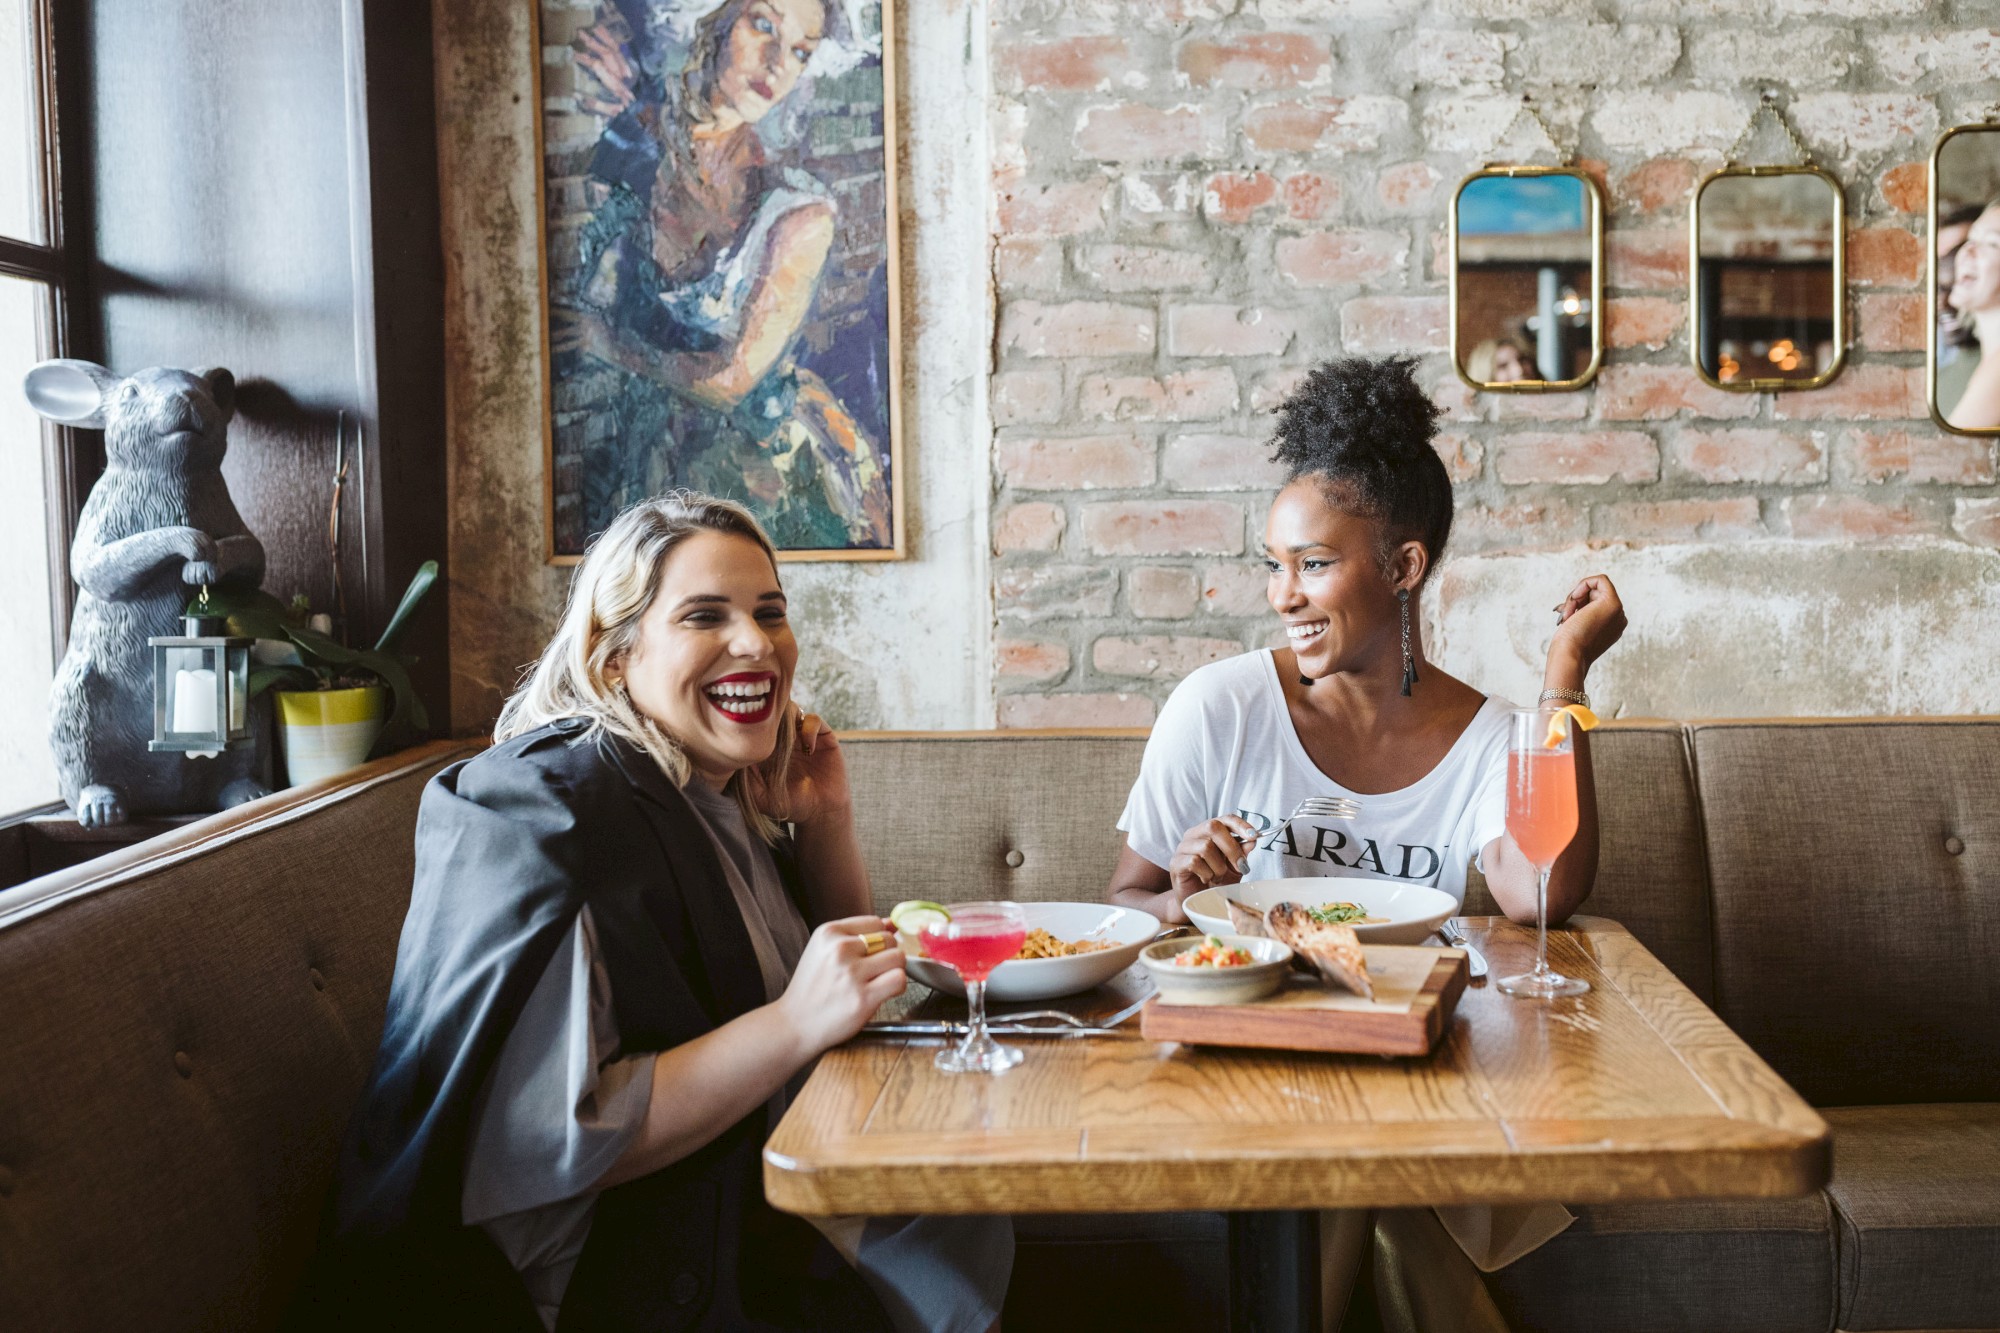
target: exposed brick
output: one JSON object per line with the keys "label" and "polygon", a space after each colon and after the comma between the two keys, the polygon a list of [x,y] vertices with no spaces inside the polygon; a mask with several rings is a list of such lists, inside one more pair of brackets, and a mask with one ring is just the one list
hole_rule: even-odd
{"label": "exposed brick", "polygon": [[1929,164],[1926,159],[1902,164],[1882,174],[1879,187],[1884,202],[1897,211],[1909,214],[1926,214],[1928,207]]}
{"label": "exposed brick", "polygon": [[1204,287],[1212,284],[1214,275],[1210,258],[1200,251],[1148,246],[1105,244],[1082,247],[1075,253],[1076,268],[1099,286],[1112,292],[1167,291]]}
{"label": "exposed brick", "polygon": [[1407,121],[1408,107],[1401,99],[1382,96],[1361,96],[1348,98],[1318,98],[1283,102],[1251,109],[1242,117],[1245,140],[1252,149],[1267,152],[1308,152],[1361,153],[1377,151],[1384,134]]}
{"label": "exposed brick", "polygon": [[1763,534],[1759,502],[1752,497],[1725,499],[1704,499],[1645,502],[1623,502],[1596,507],[1592,535],[1605,539],[1664,542],[1754,538]]}
{"label": "exposed brick", "polygon": [[1176,490],[1205,491],[1268,490],[1283,485],[1283,469],[1271,459],[1270,445],[1264,438],[1239,435],[1198,433],[1178,435],[1167,442],[1163,458],[1163,476],[1168,485]]}
{"label": "exposed brick", "polygon": [[1679,33],[1671,27],[1645,24],[1568,23],[1541,25],[1527,32],[1513,58],[1517,78],[1549,85],[1593,83],[1600,87],[1650,83],[1665,77],[1679,60],[1681,45]]}
{"label": "exposed brick", "polygon": [[1259,563],[1247,561],[1205,567],[1202,576],[1201,600],[1209,613],[1229,617],[1261,616],[1271,611],[1268,599],[1269,575]]}
{"label": "exposed brick", "polygon": [[1593,13],[1596,7],[1587,0],[1447,0],[1445,12],[1469,18],[1493,20],[1513,20],[1556,17],[1576,17]]}
{"label": "exposed brick", "polygon": [[1063,274],[1063,253],[1060,241],[1031,237],[1005,237],[996,242],[994,258],[995,278],[1002,288],[1020,290],[1050,290],[1060,286]]}
{"label": "exposed brick", "polygon": [[1106,617],[1113,613],[1119,580],[1117,570],[1098,566],[1039,564],[1002,566],[995,573],[996,604],[1001,615],[1030,619],[1058,616]]}
{"label": "exposed brick", "polygon": [[1662,297],[1620,297],[1607,300],[1606,340],[1609,347],[1619,349],[1637,347],[1656,349],[1666,346],[1679,331],[1685,316],[1685,301]]}
{"label": "exposed brick", "polygon": [[1338,180],[1315,172],[1295,172],[1284,178],[1282,189],[1286,214],[1291,220],[1308,222],[1325,220],[1339,212],[1343,192]]}
{"label": "exposed brick", "polygon": [[1929,141],[1937,131],[1938,110],[1927,97],[1893,94],[1832,92],[1814,92],[1795,99],[1790,108],[1791,119],[1808,145],[1835,157],[1888,151],[1900,147],[1907,151]]}
{"label": "exposed brick", "polygon": [[1034,552],[1054,551],[1059,548],[1066,525],[1066,513],[1059,504],[1035,502],[1010,506],[999,515],[994,527],[994,546],[997,553]]}
{"label": "exposed brick", "polygon": [[1085,36],[1050,41],[996,44],[994,63],[1003,87],[1041,91],[1074,91],[1109,88],[1114,80],[1125,82],[1135,76],[1143,80],[1144,68],[1134,61],[1126,40],[1115,36]]}
{"label": "exposed brick", "polygon": [[1545,150],[1549,139],[1529,122],[1518,120],[1519,97],[1486,91],[1437,98],[1426,107],[1422,116],[1422,134],[1429,149],[1438,154],[1485,153],[1498,157],[1507,152],[1503,145],[1510,145],[1525,154]]}
{"label": "exposed brick", "polygon": [[1758,395],[1719,390],[1704,384],[1685,366],[1616,364],[1604,367],[1597,382],[1597,406],[1601,418],[1608,421],[1661,420],[1687,413],[1700,417],[1726,419],[1753,416],[1758,409]]}
{"label": "exposed brick", "polygon": [[1963,486],[1985,486],[2000,480],[1996,472],[1992,438],[1956,435],[1923,428],[1917,430],[1847,431],[1842,442],[1854,475],[1867,484],[1899,479],[1915,483],[1940,483]]}
{"label": "exposed brick", "polygon": [[1156,379],[1142,376],[1094,374],[1084,376],[1078,387],[1078,411],[1081,416],[1095,419],[1141,421],[1202,421],[1235,414],[1239,401],[1234,373],[1226,368],[1205,367],[1186,370]]}
{"label": "exposed brick", "polygon": [[1123,176],[1119,183],[1122,211],[1125,216],[1133,220],[1155,221],[1165,217],[1190,217],[1200,205],[1200,190],[1195,176],[1188,172],[1173,173],[1134,173]]}
{"label": "exposed brick", "polygon": [[1258,376],[1252,387],[1250,409],[1255,415],[1275,411],[1290,396],[1311,372],[1311,367],[1298,366],[1275,369]]}
{"label": "exposed brick", "polygon": [[1872,351],[1921,351],[1925,348],[1928,323],[1924,296],[1916,293],[1876,293],[1860,296],[1858,303],[1858,342]]}
{"label": "exposed brick", "polygon": [[1010,370],[995,374],[991,381],[991,410],[996,425],[1045,424],[1060,420],[1063,409],[1063,372],[1059,369],[1052,368],[1044,370]]}
{"label": "exposed brick", "polygon": [[1445,465],[1448,476],[1455,484],[1475,480],[1481,473],[1485,450],[1479,441],[1466,434],[1454,432],[1441,432],[1434,438],[1434,447]]}
{"label": "exposed brick", "polygon": [[1018,184],[1001,193],[998,202],[998,214],[1001,231],[1010,234],[1070,235],[1096,229],[1102,221],[1103,207],[1110,191],[1110,182],[1101,180],[1039,184]]}
{"label": "exposed brick", "polygon": [[1662,157],[1650,159],[1618,177],[1610,193],[1613,206],[1623,213],[1648,213],[1686,208],[1698,174],[1693,163],[1682,157]]}
{"label": "exposed brick", "polygon": [[1136,103],[1092,107],[1082,113],[1075,134],[1076,149],[1084,158],[1117,162],[1180,161],[1220,156],[1223,136],[1219,114],[1193,106],[1157,107]]}
{"label": "exposed brick", "polygon": [[1587,416],[1591,396],[1585,393],[1558,393],[1548,394],[1495,391],[1490,396],[1493,419],[1497,421],[1555,421],[1580,420]]}
{"label": "exposed brick", "polygon": [[1604,145],[1618,153],[1668,153],[1690,149],[1727,150],[1740,133],[1748,107],[1735,97],[1718,91],[1616,91],[1596,98],[1588,121]]}
{"label": "exposed brick", "polygon": [[1199,667],[1241,654],[1242,644],[1232,640],[1186,636],[1156,635],[1152,636],[1110,636],[1097,639],[1093,646],[1092,663],[1097,671],[1105,675],[1176,681]]}
{"label": "exposed brick", "polygon": [[1283,355],[1302,322],[1297,312],[1253,306],[1201,304],[1172,306],[1167,313],[1167,349],[1170,355],[1193,357],[1231,357]]}
{"label": "exposed brick", "polygon": [[1154,447],[1150,440],[1134,435],[1122,434],[1051,438],[1004,439],[999,444],[997,454],[998,468],[1008,484],[1024,490],[1073,490],[1148,486],[1154,479]]}
{"label": "exposed brick", "polygon": [[1503,484],[1600,484],[1612,481],[1638,483],[1658,480],[1660,461],[1658,445],[1649,434],[1637,431],[1517,433],[1493,437],[1496,476]]}
{"label": "exposed brick", "polygon": [[1082,532],[1086,549],[1095,554],[1155,556],[1168,555],[1231,555],[1243,552],[1244,512],[1239,504],[1221,501],[1126,501],[1089,503],[1082,507]]}
{"label": "exposed brick", "polygon": [[1774,414],[1780,419],[1806,420],[1915,419],[1926,417],[1923,368],[1869,364],[1847,366],[1829,385],[1816,391],[1776,394],[1774,400]]}
{"label": "exposed brick", "polygon": [[1408,240],[1403,234],[1388,231],[1334,230],[1281,238],[1274,249],[1278,271],[1296,285],[1313,288],[1343,285],[1371,280],[1398,270],[1408,259]]}
{"label": "exposed brick", "polygon": [[1250,221],[1260,210],[1275,206],[1280,195],[1277,179],[1265,172],[1254,171],[1246,173],[1220,173],[1209,178],[1203,195],[1205,215],[1212,221],[1235,224]]}
{"label": "exposed brick", "polygon": [[1127,355],[1152,352],[1155,338],[1155,314],[1145,307],[1096,302],[1046,303],[1022,300],[1009,302],[1003,307],[1000,324],[1001,347],[1035,357],[1082,357]]}
{"label": "exposed brick", "polygon": [[1487,30],[1441,29],[1418,29],[1399,57],[1402,67],[1409,71],[1419,84],[1444,87],[1497,86],[1504,80],[1506,52],[1519,41],[1512,33]]}
{"label": "exposed brick", "polygon": [[1133,615],[1143,619],[1181,619],[1193,614],[1198,604],[1199,593],[1194,571],[1183,567],[1144,566],[1131,570],[1127,577],[1127,603]]}
{"label": "exposed brick", "polygon": [[1452,373],[1441,377],[1430,389],[1430,397],[1443,414],[1443,419],[1456,422],[1473,422],[1481,419],[1480,404],[1472,389]]}
{"label": "exposed brick", "polygon": [[1002,680],[1012,682],[1047,683],[1058,681],[1068,674],[1071,666],[1071,653],[1068,645],[1059,641],[1002,638],[996,641],[994,646],[996,675]]}
{"label": "exposed brick", "polygon": [[1386,208],[1399,213],[1423,211],[1429,207],[1434,191],[1444,177],[1426,161],[1414,161],[1399,164],[1385,169],[1377,176],[1376,195]]}
{"label": "exposed brick", "polygon": [[1799,538],[1819,540],[1868,540],[1926,533],[1935,530],[1936,524],[1912,503],[1885,504],[1845,496],[1811,495],[1791,498],[1784,503],[1792,535]]}
{"label": "exposed brick", "polygon": [[[1690,34],[1689,55],[1696,83],[1731,90],[1768,81],[1774,73],[1773,31],[1767,27],[1703,28]],[[1825,87],[1837,85],[1860,59],[1852,30],[1846,27],[1819,27],[1793,21],[1784,23],[1782,63],[1785,83],[1794,88]],[[1736,10],[1729,17],[1750,18],[1749,10]]]}
{"label": "exposed brick", "polygon": [[1492,507],[1482,505],[1462,507],[1455,513],[1451,537],[1452,550],[1462,553],[1489,553],[1512,550],[1545,549],[1569,545],[1583,540],[1588,530],[1588,515],[1581,509],[1554,500]]}
{"label": "exposed brick", "polygon": [[1194,87],[1222,87],[1258,91],[1306,87],[1325,81],[1331,65],[1331,52],[1327,38],[1295,33],[1269,32],[1242,36],[1230,41],[1192,40],[1182,43],[1176,65]]}
{"label": "exposed brick", "polygon": [[1606,285],[1613,288],[1646,291],[1680,291],[1684,298],[1688,285],[1688,235],[1685,228],[1658,228],[1626,229],[1607,230],[1605,237]]}
{"label": "exposed brick", "polygon": [[2000,69],[2000,30],[1990,28],[1941,31],[1931,28],[1923,31],[1882,33],[1869,40],[1879,68],[1890,81],[1907,85],[1922,81],[1948,85],[1991,81]]}
{"label": "exposed brick", "polygon": [[1125,693],[1061,693],[1057,694],[1007,694],[998,700],[998,725],[1005,729],[1069,729],[1145,727],[1151,724],[1155,711],[1152,701],[1142,696]]}
{"label": "exposed brick", "polygon": [[1924,271],[1925,261],[1923,242],[1916,234],[1898,227],[1874,227],[1849,232],[1847,248],[1847,278],[1858,285],[1911,285],[1918,282]]}
{"label": "exposed brick", "polygon": [[1362,353],[1402,351],[1431,352],[1445,350],[1448,315],[1447,304],[1443,297],[1365,297],[1346,301],[1341,308],[1342,345],[1347,351]]}
{"label": "exposed brick", "polygon": [[1797,485],[1824,481],[1827,476],[1826,446],[1820,434],[1762,428],[1742,428],[1710,431],[1683,431],[1674,436],[1669,452],[1677,468],[1699,480],[1716,483],[1750,483]]}
{"label": "exposed brick", "polygon": [[2000,498],[1962,498],[1955,501],[1952,522],[1953,531],[1966,541],[1981,546],[2000,548]]}

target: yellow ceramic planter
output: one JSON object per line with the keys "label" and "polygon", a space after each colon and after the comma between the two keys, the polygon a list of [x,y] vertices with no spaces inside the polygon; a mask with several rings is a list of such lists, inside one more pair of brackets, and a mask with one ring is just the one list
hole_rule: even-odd
{"label": "yellow ceramic planter", "polygon": [[375,686],[323,691],[276,691],[279,721],[290,785],[302,785],[341,773],[364,762],[388,717],[391,692],[385,687]]}

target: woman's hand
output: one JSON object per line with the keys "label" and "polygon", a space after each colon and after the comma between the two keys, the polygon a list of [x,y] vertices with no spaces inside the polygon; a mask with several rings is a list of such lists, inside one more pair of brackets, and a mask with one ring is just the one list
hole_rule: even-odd
{"label": "woman's hand", "polygon": [[[907,983],[903,955],[886,920],[873,916],[856,916],[826,923],[813,932],[786,991],[777,1002],[806,1049],[807,1059],[855,1036],[883,1002],[903,992]],[[865,935],[888,933],[887,945],[870,955]]]}
{"label": "woman's hand", "polygon": [[759,808],[773,818],[799,825],[811,825],[830,818],[845,818],[851,814],[851,799],[844,762],[836,736],[819,715],[801,713],[796,728],[796,738],[783,795],[775,796],[758,785],[753,794]]}
{"label": "woman's hand", "polygon": [[1168,865],[1171,888],[1176,897],[1183,897],[1202,888],[1240,882],[1245,869],[1245,859],[1261,835],[1244,819],[1230,814],[1206,821],[1188,830],[1175,851]]}
{"label": "woman's hand", "polygon": [[602,88],[605,95],[600,98],[580,89],[575,96],[578,109],[613,120],[636,101],[635,73],[619,42],[601,25],[592,25],[579,32],[574,49],[574,64],[591,75]]}
{"label": "woman's hand", "polygon": [[1557,608],[1562,619],[1550,646],[1544,684],[1552,688],[1579,689],[1591,665],[1621,637],[1628,623],[1622,603],[1611,581],[1603,575],[1592,575],[1580,581]]}

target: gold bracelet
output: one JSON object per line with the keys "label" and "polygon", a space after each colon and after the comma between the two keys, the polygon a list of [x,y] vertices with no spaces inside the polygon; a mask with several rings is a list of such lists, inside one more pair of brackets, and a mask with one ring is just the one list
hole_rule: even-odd
{"label": "gold bracelet", "polygon": [[1551,689],[1544,689],[1538,698],[1538,704],[1554,700],[1577,704],[1589,708],[1589,697],[1581,690]]}

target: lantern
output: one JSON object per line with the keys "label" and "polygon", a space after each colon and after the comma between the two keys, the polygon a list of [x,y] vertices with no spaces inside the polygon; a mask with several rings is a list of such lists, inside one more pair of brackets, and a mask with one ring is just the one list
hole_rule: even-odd
{"label": "lantern", "polygon": [[180,751],[194,758],[213,758],[222,751],[248,748],[252,743],[248,706],[251,639],[227,636],[223,617],[190,615],[183,618],[184,635],[148,638],[153,660],[155,723],[150,751]]}

